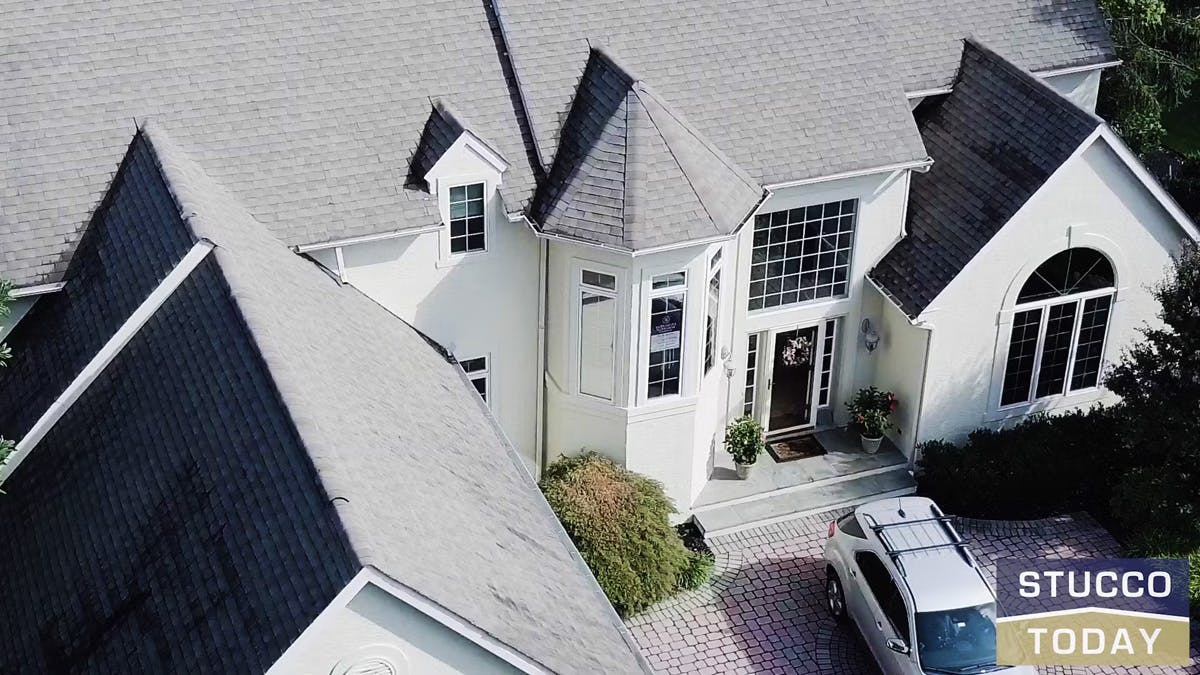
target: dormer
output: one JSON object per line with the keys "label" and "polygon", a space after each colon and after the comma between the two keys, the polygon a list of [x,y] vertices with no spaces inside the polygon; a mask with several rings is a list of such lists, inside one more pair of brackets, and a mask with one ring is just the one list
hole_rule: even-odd
{"label": "dormer", "polygon": [[410,168],[408,184],[430,193],[437,201],[441,221],[446,230],[442,238],[441,259],[446,260],[486,252],[492,215],[504,211],[497,191],[510,164],[495,148],[470,129],[460,116],[442,101],[434,101]]}

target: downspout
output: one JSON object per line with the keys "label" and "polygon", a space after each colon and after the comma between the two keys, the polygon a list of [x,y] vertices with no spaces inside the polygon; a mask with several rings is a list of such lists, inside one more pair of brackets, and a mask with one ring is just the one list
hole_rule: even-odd
{"label": "downspout", "polygon": [[547,295],[548,287],[549,241],[545,239],[537,239],[539,244],[538,299],[537,322],[537,373],[535,437],[535,477],[539,479],[545,467],[546,450],[545,445],[545,400],[546,376],[545,372],[546,358],[546,314],[548,303]]}
{"label": "downspout", "polygon": [[922,378],[920,386],[920,393],[917,404],[916,417],[913,427],[913,437],[914,441],[913,452],[909,465],[915,470],[919,458],[917,449],[919,444],[921,423],[923,416],[923,409],[925,400],[932,340],[933,327],[925,323],[913,320],[911,325],[926,331],[925,352],[923,359]]}

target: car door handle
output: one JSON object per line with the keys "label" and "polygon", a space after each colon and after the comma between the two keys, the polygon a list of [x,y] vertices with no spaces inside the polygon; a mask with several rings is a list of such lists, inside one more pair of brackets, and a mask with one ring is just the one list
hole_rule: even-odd
{"label": "car door handle", "polygon": [[855,570],[851,570],[850,572],[850,576],[853,578],[857,578],[857,573]]}
{"label": "car door handle", "polygon": [[884,626],[882,622],[881,621],[877,621],[876,623],[877,627],[880,631],[884,631]]}

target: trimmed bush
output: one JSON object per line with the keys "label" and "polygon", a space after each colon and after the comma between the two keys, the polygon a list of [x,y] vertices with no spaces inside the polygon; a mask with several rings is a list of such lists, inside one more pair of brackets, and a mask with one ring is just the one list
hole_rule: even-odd
{"label": "trimmed bush", "polygon": [[1187,558],[1189,563],[1189,605],[1193,618],[1200,619],[1200,548],[1192,541],[1181,540],[1173,535],[1155,531],[1141,535],[1130,551],[1130,555],[1136,557],[1165,558]]}
{"label": "trimmed bush", "polygon": [[1035,415],[1011,427],[999,430],[981,429],[972,432],[962,447],[943,441],[924,442],[919,449],[918,489],[921,494],[935,500],[948,512],[970,517],[1008,519],[1036,519],[1084,509],[1103,520],[1108,520],[1114,480],[1131,467],[1127,455],[1122,449],[1120,417],[1110,408],[1097,407],[1087,412],[1075,411],[1053,416]]}
{"label": "trimmed bush", "polygon": [[711,558],[704,562],[702,554],[688,550],[668,519],[676,510],[659,482],[622,468],[593,451],[578,456],[561,458],[547,468],[540,482],[543,493],[614,607],[621,616],[628,617],[685,588],[694,588],[705,583],[712,569]]}

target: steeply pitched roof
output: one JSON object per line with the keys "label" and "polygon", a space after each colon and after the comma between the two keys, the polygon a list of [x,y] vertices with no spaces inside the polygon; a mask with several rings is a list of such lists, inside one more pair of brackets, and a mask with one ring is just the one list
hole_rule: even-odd
{"label": "steeply pitched roof", "polygon": [[466,128],[464,124],[452,110],[441,101],[434,101],[411,164],[407,185],[423,187],[428,190],[428,186],[424,184],[424,177],[429,171],[460,136]]}
{"label": "steeply pitched roof", "polygon": [[772,0],[701,0],[683,5],[647,0],[599,0],[587,3],[547,3],[534,0],[503,0],[498,3],[502,24],[543,162],[550,163],[559,144],[559,132],[589,56],[590,44],[601,44],[673,106],[700,133],[759,182],[768,184],[925,159],[924,152],[899,81],[894,76],[894,63],[877,46],[884,40],[861,3],[849,0],[780,2]]}
{"label": "steeply pitched roof", "polygon": [[[147,282],[129,276],[144,245],[180,230],[217,247],[7,481],[0,519],[13,534],[0,539],[7,574],[22,580],[16,593],[0,594],[0,622],[21,644],[0,657],[45,659],[44,646],[94,672],[130,669],[128,645],[146,643],[144,672],[167,672],[188,667],[220,672],[264,670],[361,565],[369,565],[554,672],[640,672],[644,662],[512,449],[457,367],[407,325],[349,286],[342,286],[288,250],[157,129],[139,135],[92,237],[98,248],[81,247],[64,292],[40,301],[11,338],[17,352],[11,372],[0,373],[0,401],[19,399],[31,385],[25,364],[45,363],[43,343],[21,337],[51,330],[64,341],[90,316],[75,296],[94,284],[117,286],[136,299]],[[164,190],[176,206],[164,212]]]}
{"label": "steeply pitched roof", "polygon": [[0,275],[24,286],[58,281],[91,211],[103,195],[138,120],[154,117],[194,152],[198,161],[286,245],[300,245],[439,223],[436,204],[424,190],[405,189],[405,179],[434,98],[449,100],[466,112],[475,130],[511,162],[503,189],[518,209],[533,196],[534,175],[488,11],[478,0],[321,2],[299,5],[287,2],[248,3],[235,0],[183,3],[168,0],[46,3],[33,0],[0,2],[4,38],[0,56],[0,149]]}
{"label": "steeply pitched roof", "polygon": [[912,175],[906,235],[869,274],[908,316],[916,318],[1017,211],[1103,122],[1054,91],[1045,83],[974,40],[966,40],[961,69],[951,94],[924,104],[916,111],[922,135],[936,162],[927,173]]}
{"label": "steeply pitched roof", "polygon": [[531,214],[545,231],[628,250],[635,250],[728,234],[744,221],[763,196],[763,189],[714,147],[653,92],[599,49],[593,50],[580,84],[549,176],[536,195]]}

